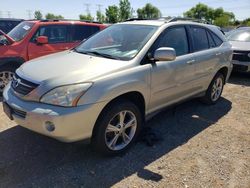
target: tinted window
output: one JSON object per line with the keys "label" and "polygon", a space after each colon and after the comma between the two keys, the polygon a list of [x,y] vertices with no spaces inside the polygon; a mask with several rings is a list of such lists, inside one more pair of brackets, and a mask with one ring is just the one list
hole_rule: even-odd
{"label": "tinted window", "polygon": [[195,27],[191,27],[191,32],[193,40],[193,49],[195,52],[198,51],[204,50],[209,48],[208,38],[207,37],[206,30],[202,28]]}
{"label": "tinted window", "polygon": [[19,24],[21,21],[0,21],[0,29],[6,33],[7,33],[12,30],[15,26]]}
{"label": "tinted window", "polygon": [[212,48],[216,47],[216,44],[214,40],[211,36],[210,32],[207,32],[208,41],[209,41],[210,48]]}
{"label": "tinted window", "polygon": [[179,28],[175,28],[167,29],[163,35],[158,39],[158,44],[156,48],[165,47],[170,47],[175,49],[177,57],[178,56],[183,55],[188,53],[189,51],[188,42],[185,28],[183,27],[177,27]]}
{"label": "tinted window", "polygon": [[212,38],[213,38],[215,42],[217,47],[221,45],[223,42],[218,36],[211,32],[210,31]]}
{"label": "tinted window", "polygon": [[60,43],[67,42],[67,26],[61,25],[53,25],[49,26],[43,26],[39,28],[37,32],[33,38],[33,42],[38,36],[47,36],[48,38],[49,43]]}
{"label": "tinted window", "polygon": [[99,31],[101,29],[97,26],[83,25],[76,25],[72,26],[72,39],[70,40],[75,41],[82,41],[82,40],[87,38]]}

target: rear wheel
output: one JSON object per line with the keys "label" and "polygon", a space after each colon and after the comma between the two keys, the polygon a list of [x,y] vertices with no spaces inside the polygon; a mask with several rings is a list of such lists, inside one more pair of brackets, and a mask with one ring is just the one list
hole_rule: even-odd
{"label": "rear wheel", "polygon": [[101,115],[97,122],[95,132],[92,141],[94,148],[99,152],[105,155],[110,155],[122,153],[130,147],[137,137],[140,130],[141,129],[142,119],[141,113],[137,106],[131,102],[126,100],[120,100],[110,105]]}
{"label": "rear wheel", "polygon": [[202,99],[204,100],[201,100],[207,104],[216,104],[220,98],[224,87],[225,81],[224,75],[220,73],[217,73],[210,84],[208,89],[207,89],[206,94]]}
{"label": "rear wheel", "polygon": [[16,67],[8,66],[2,66],[4,67],[0,67],[0,95],[1,97],[4,89],[11,80],[12,80],[15,73]]}

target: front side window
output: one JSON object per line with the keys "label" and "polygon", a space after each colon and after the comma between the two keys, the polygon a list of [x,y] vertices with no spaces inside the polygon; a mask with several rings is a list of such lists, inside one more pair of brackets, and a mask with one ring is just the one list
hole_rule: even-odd
{"label": "front side window", "polygon": [[93,36],[88,39],[83,43],[74,49],[77,53],[90,54],[98,56],[101,56],[109,58],[124,60],[129,60],[136,56],[156,31],[158,27],[156,26],[147,25],[125,24],[116,24],[105,29]]}
{"label": "front side window", "polygon": [[200,51],[202,50],[209,49],[209,45],[207,36],[206,31],[205,29],[197,27],[191,27],[190,30],[192,35],[193,43],[193,48],[194,52]]}
{"label": "front side window", "polygon": [[14,40],[17,41],[21,41],[30,31],[34,25],[34,23],[25,21],[26,22],[23,22],[18,25],[9,32],[8,35],[9,36]]}
{"label": "front side window", "polygon": [[177,28],[172,28],[168,29],[164,32],[162,36],[160,36],[157,42],[158,43],[156,47],[155,46],[155,50],[161,47],[170,47],[175,49],[176,53],[177,56],[184,55],[189,53],[189,48],[187,36],[186,31],[184,27],[175,27]]}
{"label": "front side window", "polygon": [[101,29],[97,26],[87,25],[73,25],[72,28],[72,32],[71,41],[81,41],[88,38],[92,35],[99,31]]}
{"label": "front side window", "polygon": [[48,42],[53,44],[54,43],[62,43],[67,42],[67,26],[65,25],[51,25],[47,26],[41,26],[36,33],[33,38],[33,41],[35,41],[38,36],[47,36],[48,38]]}

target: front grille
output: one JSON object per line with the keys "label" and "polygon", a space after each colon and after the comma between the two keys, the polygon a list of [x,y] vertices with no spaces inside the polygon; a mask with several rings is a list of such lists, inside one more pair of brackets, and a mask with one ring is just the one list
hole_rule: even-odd
{"label": "front grille", "polygon": [[19,94],[23,95],[27,95],[28,94],[32,91],[39,86],[39,85],[26,80],[20,77],[16,74],[15,74],[12,81],[11,86],[13,90]]}
{"label": "front grille", "polygon": [[26,117],[26,112],[13,108],[11,109],[14,116],[15,115],[16,115],[20,117],[25,119]]}
{"label": "front grille", "polygon": [[233,60],[235,60],[245,62],[250,62],[250,56],[249,58],[250,54],[250,51],[234,51],[233,54]]}

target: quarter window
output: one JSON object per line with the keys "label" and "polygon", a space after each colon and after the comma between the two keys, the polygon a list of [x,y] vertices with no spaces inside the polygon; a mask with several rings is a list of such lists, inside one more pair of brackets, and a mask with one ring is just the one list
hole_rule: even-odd
{"label": "quarter window", "polygon": [[187,38],[186,31],[184,27],[177,27],[175,28],[171,28],[166,30],[163,34],[158,40],[158,44],[156,49],[162,47],[170,47],[175,49],[177,57],[178,56],[183,55],[188,53],[189,51],[188,41]]}
{"label": "quarter window", "polygon": [[206,31],[205,29],[196,27],[191,27],[191,32],[193,40],[193,48],[194,52],[200,51],[202,50],[209,49],[209,45],[207,36]]}
{"label": "quarter window", "polygon": [[220,46],[223,42],[218,36],[211,32],[211,35],[214,40],[216,44],[216,47]]}

